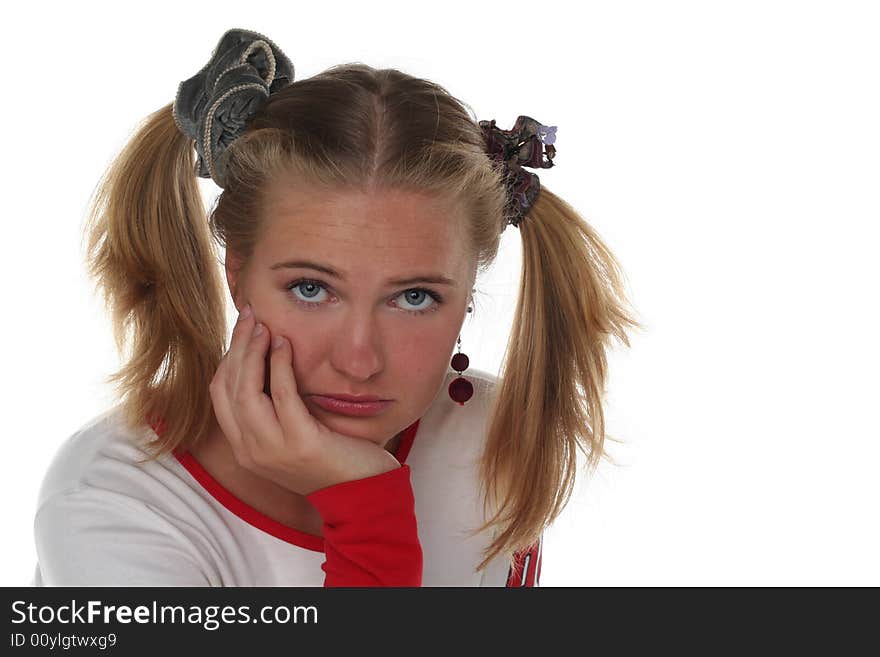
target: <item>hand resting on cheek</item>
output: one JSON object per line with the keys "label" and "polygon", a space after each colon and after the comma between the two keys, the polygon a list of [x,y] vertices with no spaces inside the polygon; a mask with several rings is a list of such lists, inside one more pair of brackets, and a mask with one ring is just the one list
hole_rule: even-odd
{"label": "hand resting on cheek", "polygon": [[299,395],[293,367],[294,357],[292,345],[284,337],[280,348],[270,349],[272,338],[264,324],[261,333],[255,335],[256,317],[243,312],[233,331],[230,348],[221,361],[209,386],[212,402],[219,425],[229,441],[237,462],[243,467],[303,496],[339,483],[375,476],[402,466],[396,458],[380,445],[361,439],[333,432],[310,413]]}

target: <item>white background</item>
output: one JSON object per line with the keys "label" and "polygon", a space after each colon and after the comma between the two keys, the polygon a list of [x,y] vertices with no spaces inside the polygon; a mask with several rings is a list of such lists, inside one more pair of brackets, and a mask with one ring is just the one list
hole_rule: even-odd
{"label": "white background", "polygon": [[[877,307],[880,146],[880,22],[875,2],[450,2],[437,3],[151,2],[134,9],[132,3],[15,3],[4,8],[3,159],[3,407],[5,452],[0,479],[4,524],[0,585],[27,585],[36,561],[32,530],[36,496],[44,470],[62,440],[113,402],[104,380],[118,365],[107,315],[85,276],[80,242],[86,204],[102,172],[142,118],[173,99],[178,83],[203,67],[224,30],[237,26],[267,34],[293,59],[298,80],[347,60],[394,68],[437,81],[487,119],[508,127],[520,113],[558,127],[556,168],[541,174],[542,183],[567,200],[595,227],[622,264],[631,300],[647,330],[611,353],[606,428],[626,445],[608,444],[623,467],[602,466],[591,480],[582,479],[565,513],[546,534],[542,585],[879,585],[878,533]],[[508,230],[494,271],[478,282],[479,310],[462,331],[462,345],[476,368],[497,373],[512,317],[521,258],[518,231]],[[220,191],[206,180],[206,200]]]}

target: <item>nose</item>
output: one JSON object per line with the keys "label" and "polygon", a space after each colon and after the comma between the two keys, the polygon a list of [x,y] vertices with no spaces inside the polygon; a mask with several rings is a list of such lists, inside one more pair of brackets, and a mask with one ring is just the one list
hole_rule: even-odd
{"label": "nose", "polygon": [[335,335],[332,336],[331,363],[335,369],[353,381],[365,382],[382,370],[384,362],[384,335],[373,316],[353,316],[341,323]]}

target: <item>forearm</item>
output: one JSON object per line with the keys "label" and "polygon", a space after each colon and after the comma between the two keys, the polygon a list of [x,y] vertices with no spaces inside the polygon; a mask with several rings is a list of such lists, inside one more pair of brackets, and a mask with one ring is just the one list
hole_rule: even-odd
{"label": "forearm", "polygon": [[326,559],[322,567],[326,574],[324,585],[328,587],[351,586],[421,586],[422,580],[423,557],[418,535],[413,491],[411,487],[409,466],[404,465],[399,468],[368,478],[345,482],[316,491],[306,497],[322,515]]}

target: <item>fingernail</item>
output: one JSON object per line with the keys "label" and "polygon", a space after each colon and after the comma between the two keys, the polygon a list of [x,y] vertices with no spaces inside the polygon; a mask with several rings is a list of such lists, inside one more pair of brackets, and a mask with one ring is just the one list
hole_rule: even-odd
{"label": "fingernail", "polygon": [[280,336],[277,335],[273,338],[272,343],[272,347],[273,349],[277,349],[281,347],[283,340]]}
{"label": "fingernail", "polygon": [[250,304],[246,304],[242,310],[240,314],[240,319],[245,319],[251,316],[252,310]]}
{"label": "fingernail", "polygon": [[260,335],[263,331],[263,326],[261,323],[257,323],[253,331],[253,335],[255,336]]}

